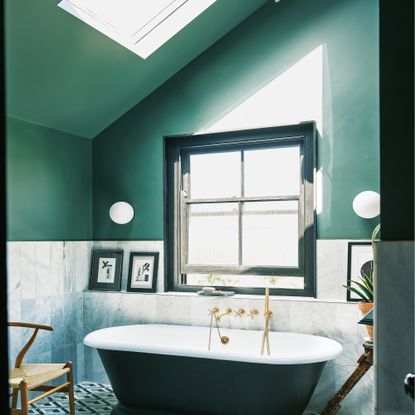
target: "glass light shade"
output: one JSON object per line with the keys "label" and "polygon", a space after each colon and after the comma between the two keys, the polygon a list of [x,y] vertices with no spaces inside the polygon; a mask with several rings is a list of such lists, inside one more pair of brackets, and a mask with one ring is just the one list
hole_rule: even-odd
{"label": "glass light shade", "polygon": [[379,193],[372,191],[365,191],[360,193],[354,198],[353,203],[353,208],[356,214],[361,217],[367,219],[374,218],[380,214],[380,197]]}
{"label": "glass light shade", "polygon": [[121,202],[117,202],[112,205],[109,211],[109,215],[112,221],[118,224],[125,224],[129,222],[133,219],[134,215],[134,209],[129,203],[120,201]]}

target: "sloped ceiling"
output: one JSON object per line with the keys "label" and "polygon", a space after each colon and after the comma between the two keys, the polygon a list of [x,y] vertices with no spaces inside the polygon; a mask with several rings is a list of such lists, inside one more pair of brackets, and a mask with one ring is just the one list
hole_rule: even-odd
{"label": "sloped ceiling", "polygon": [[192,60],[236,26],[268,0],[218,0],[202,14],[148,58],[144,60],[56,6],[59,0],[7,0],[5,14],[6,36],[6,94],[7,114],[20,119],[87,138],[93,138]]}

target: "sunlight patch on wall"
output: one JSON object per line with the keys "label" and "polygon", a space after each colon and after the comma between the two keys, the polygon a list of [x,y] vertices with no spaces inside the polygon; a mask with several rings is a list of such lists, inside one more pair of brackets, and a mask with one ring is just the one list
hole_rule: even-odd
{"label": "sunlight patch on wall", "polygon": [[197,132],[202,133],[240,129],[255,128],[288,124],[294,124],[304,121],[316,121],[318,130],[322,132],[323,102],[323,46],[319,46],[285,71],[257,91],[226,115],[211,125]]}

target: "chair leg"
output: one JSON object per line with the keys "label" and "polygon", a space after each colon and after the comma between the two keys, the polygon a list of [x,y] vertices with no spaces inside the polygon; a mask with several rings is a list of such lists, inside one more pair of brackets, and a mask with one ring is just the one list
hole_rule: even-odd
{"label": "chair leg", "polygon": [[11,405],[12,409],[16,409],[17,407],[18,398],[19,390],[17,389],[13,389],[12,396],[12,401]]}
{"label": "chair leg", "polygon": [[28,392],[28,387],[26,381],[22,380],[19,385],[20,392],[21,398],[21,414],[24,415],[28,415],[29,406],[28,401],[29,403]]}
{"label": "chair leg", "polygon": [[72,361],[71,363],[70,361],[66,363],[65,367],[67,367],[71,370],[67,373],[67,381],[69,382],[68,391],[69,397],[69,401],[70,415],[75,415],[75,406],[74,393],[73,374],[73,370]]}

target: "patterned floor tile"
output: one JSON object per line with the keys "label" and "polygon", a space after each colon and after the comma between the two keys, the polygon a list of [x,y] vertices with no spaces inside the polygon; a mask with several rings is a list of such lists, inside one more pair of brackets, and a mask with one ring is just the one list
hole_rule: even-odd
{"label": "patterned floor tile", "polygon": [[[81,382],[75,386],[75,409],[77,415],[110,415],[111,410],[117,401],[109,385],[100,384],[89,382]],[[68,395],[65,393],[57,393],[31,405],[29,412],[31,414],[53,414],[57,415],[64,414],[69,414],[69,406]]]}

